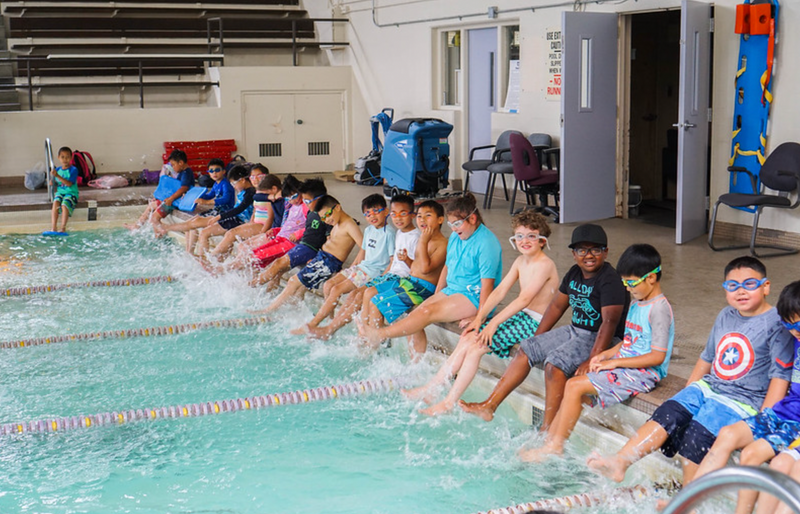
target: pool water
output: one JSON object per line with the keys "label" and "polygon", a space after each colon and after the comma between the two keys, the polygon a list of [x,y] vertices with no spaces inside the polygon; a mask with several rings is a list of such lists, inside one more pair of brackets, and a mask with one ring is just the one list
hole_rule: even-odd
{"label": "pool water", "polygon": [[[519,463],[515,451],[531,438],[531,430],[505,410],[490,424],[460,413],[431,420],[417,413],[417,406],[392,392],[198,418],[161,420],[51,434],[14,435],[0,438],[0,513],[151,512],[257,513],[274,512],[377,513],[476,512],[538,499],[612,488],[606,481],[589,473],[580,454],[534,467]],[[367,357],[358,348],[351,328],[326,343],[310,343],[302,337],[288,335],[288,329],[311,317],[310,308],[285,309],[273,322],[255,327],[212,329],[171,336],[67,343],[0,351],[0,423],[227,399],[306,389],[372,378],[404,377],[416,384],[432,375],[434,363],[408,364],[404,345]],[[69,238],[50,239],[39,236],[3,236],[0,240],[0,260],[19,262],[0,274],[0,287],[162,275],[179,276],[177,282],[131,287],[71,289],[30,296],[0,298],[0,332],[2,341],[42,336],[243,317],[247,309],[264,305],[268,299],[238,276],[210,277],[169,240],[156,241],[149,234],[111,230],[73,234]],[[596,512],[622,512],[631,505],[615,505]],[[308,298],[307,305],[319,305],[317,298]],[[636,507],[650,510],[649,500]]]}

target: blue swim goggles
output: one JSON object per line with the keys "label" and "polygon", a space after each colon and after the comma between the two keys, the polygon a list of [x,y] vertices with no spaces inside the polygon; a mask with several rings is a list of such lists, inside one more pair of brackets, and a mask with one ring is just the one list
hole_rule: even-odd
{"label": "blue swim goggles", "polygon": [[800,321],[795,322],[793,323],[782,320],[781,321],[782,325],[788,330],[793,330],[799,332],[800,332]]}
{"label": "blue swim goggles", "polygon": [[726,291],[731,292],[736,292],[739,288],[743,288],[748,291],[753,291],[761,287],[768,279],[765,277],[759,280],[754,278],[746,279],[742,283],[732,280],[723,281],[722,286]]}

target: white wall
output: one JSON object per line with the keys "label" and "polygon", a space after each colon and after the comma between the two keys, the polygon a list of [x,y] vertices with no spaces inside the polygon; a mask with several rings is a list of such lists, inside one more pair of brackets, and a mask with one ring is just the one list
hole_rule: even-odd
{"label": "white wall", "polygon": [[219,67],[219,107],[187,107],[131,109],[102,109],[5,112],[0,115],[0,177],[19,176],[43,157],[43,141],[50,136],[55,148],[64,145],[91,152],[102,173],[160,168],[164,141],[184,140],[235,139],[241,147],[243,129],[241,98],[243,92],[339,90],[344,92],[346,104],[346,158],[349,163],[363,152],[360,146],[354,151],[353,140],[369,141],[369,126],[354,128],[350,118],[351,113],[359,119],[368,118],[360,95],[351,95],[352,71],[350,67]]}
{"label": "white wall", "polygon": [[[377,27],[372,20],[371,0],[304,0],[304,6],[314,16],[342,15],[350,19],[348,38],[351,46],[350,51],[341,53],[337,62],[353,66],[356,82],[370,114],[388,106],[396,108],[396,118],[431,115],[456,120],[453,144],[453,170],[459,170],[468,153],[463,133],[466,114],[462,107],[438,109],[434,102],[437,59],[434,49],[436,29],[485,27],[519,22],[521,34],[521,98],[519,114],[498,113],[492,117],[492,132],[495,136],[504,130],[512,128],[527,132],[546,132],[556,136],[560,133],[560,103],[545,100],[546,29],[560,26],[561,12],[572,7],[536,8],[547,4],[562,3],[551,0],[495,0],[490,4],[498,6],[500,14],[494,21],[484,15],[400,26]],[[736,0],[718,0],[714,2],[716,12],[713,138],[712,143],[711,197],[713,201],[727,190],[728,179],[727,164],[731,148],[730,139],[734,94],[733,83],[740,39],[733,31]],[[790,29],[800,24],[800,1],[783,1],[781,5],[780,36],[773,88],[775,97],[768,144],[772,148],[785,141],[800,141],[800,106],[794,94],[800,84],[800,68],[793,66],[800,52],[800,31]],[[482,0],[427,0],[379,0],[376,15],[378,23],[384,24],[487,12],[487,3]],[[680,0],[623,1],[584,5],[585,11],[626,13],[680,6]],[[800,212],[771,210],[762,217],[762,227],[796,232],[800,232]],[[750,225],[752,216],[725,208],[719,220]],[[524,7],[535,8],[513,13],[507,10]]]}

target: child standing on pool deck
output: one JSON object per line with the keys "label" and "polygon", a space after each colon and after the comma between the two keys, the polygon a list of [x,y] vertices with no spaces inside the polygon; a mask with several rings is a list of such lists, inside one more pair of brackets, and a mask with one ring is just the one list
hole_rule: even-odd
{"label": "child standing on pool deck", "polygon": [[[533,335],[558,286],[558,277],[555,263],[543,252],[551,232],[546,220],[542,215],[531,210],[526,210],[512,217],[513,236],[509,239],[513,247],[520,252],[508,273],[483,304],[474,320],[465,329],[455,349],[435,376],[424,386],[402,392],[410,399],[420,399],[431,403],[436,389],[442,385],[450,378],[457,375],[451,390],[441,402],[419,412],[429,415],[438,415],[450,411],[467,388],[477,372],[480,360],[487,353],[492,352],[501,357],[507,358],[512,347],[521,340]],[[518,280],[520,284],[520,294],[497,314],[490,318],[492,312],[506,296]]]}
{"label": "child standing on pool deck", "polygon": [[[591,358],[622,340],[629,299],[618,272],[606,261],[608,253],[607,235],[601,226],[585,223],[574,229],[570,246],[576,264],[564,275],[558,292],[546,310],[534,336],[520,341],[520,350],[509,365],[487,400],[477,403],[460,402],[461,408],[490,422],[497,408],[508,395],[525,380],[535,364],[544,362],[546,379],[544,420],[541,430],[547,430],[560,406],[568,377],[587,373]],[[553,328],[569,307],[573,310],[570,325]]]}
{"label": "child standing on pool deck", "polygon": [[328,239],[314,258],[296,275],[290,278],[285,288],[277,298],[265,309],[257,314],[269,313],[277,309],[306,290],[311,289],[316,289],[324,282],[340,271],[343,263],[356,245],[360,246],[363,239],[360,228],[356,223],[343,209],[338,201],[334,197],[327,195],[319,199],[316,204],[316,210],[322,222],[332,227],[330,235]]}
{"label": "child standing on pool deck", "polygon": [[661,257],[655,248],[647,244],[636,244],[626,249],[617,263],[617,270],[633,299],[626,318],[624,340],[613,347],[595,356],[590,362],[588,374],[571,378],[566,385],[563,399],[556,415],[548,430],[544,446],[519,453],[523,461],[538,462],[550,455],[561,455],[565,444],[580,417],[584,398],[590,397],[595,405],[605,408],[623,401],[639,393],[650,391],[666,376],[674,339],[674,322],[671,306],[660,289]]}
{"label": "child standing on pool deck", "polygon": [[[395,255],[390,255],[389,263],[381,276],[374,278],[367,283],[348,294],[345,302],[338,310],[335,317],[326,326],[309,327],[309,333],[311,337],[319,339],[328,339],[338,330],[351,321],[358,308],[362,307],[364,294],[369,289],[374,290],[374,286],[384,282],[395,281],[408,276],[410,270],[408,264],[413,262],[416,246],[420,236],[419,230],[414,227],[413,221],[414,199],[406,195],[396,195],[391,199],[390,214],[395,231],[394,249]],[[368,227],[363,238],[367,240]]]}
{"label": "child standing on pool deck", "polygon": [[324,319],[333,314],[339,300],[343,295],[353,292],[362,291],[368,282],[377,277],[386,269],[394,252],[395,238],[395,228],[387,223],[388,213],[385,198],[380,194],[372,194],[362,200],[362,211],[369,224],[364,232],[360,250],[351,266],[327,280],[323,288],[325,300],[316,315],[305,325],[291,331],[295,336],[315,329]]}
{"label": "child standing on pool deck", "polygon": [[417,208],[416,221],[420,235],[413,253],[406,251],[405,256],[398,254],[397,258],[408,264],[410,273],[407,277],[375,284],[365,292],[361,311],[359,332],[363,334],[363,327],[368,326],[379,328],[383,326],[384,321],[390,324],[422,303],[435,293],[446,259],[447,240],[441,232],[441,227],[444,222],[444,208],[434,200],[423,201]]}
{"label": "child standing on pool deck", "polygon": [[411,352],[417,357],[426,351],[427,341],[424,330],[430,323],[459,321],[474,317],[502,278],[502,250],[498,239],[483,223],[475,198],[470,192],[450,202],[448,209],[448,224],[452,230],[448,243],[446,261],[437,286],[437,292],[425,301],[407,317],[383,328],[378,328],[368,325],[362,327],[363,335],[368,344],[375,345],[386,339],[403,336],[413,335]]}
{"label": "child standing on pool deck", "polygon": [[[725,466],[733,451],[741,449],[740,466],[759,466],[789,447],[800,435],[800,281],[796,281],[785,287],[781,293],[776,308],[782,323],[794,338],[794,355],[790,389],[788,395],[770,407],[766,407],[757,415],[727,426],[721,429],[718,437],[698,468],[695,479]],[[740,490],[736,514],[751,513],[759,493],[749,490]]]}
{"label": "child standing on pool deck", "polygon": [[308,209],[303,233],[299,243],[292,248],[284,255],[274,260],[250,285],[256,286],[267,283],[266,291],[271,291],[277,287],[283,274],[293,268],[305,266],[310,260],[314,258],[325,243],[332,227],[321,220],[319,215],[315,210],[320,199],[326,196],[327,190],[324,182],[320,179],[308,179],[300,186],[300,194],[303,202]]}
{"label": "child standing on pool deck", "polygon": [[717,317],[705,347],[690,376],[684,389],[658,407],[651,417],[615,456],[602,457],[594,453],[587,461],[589,467],[614,481],[621,482],[630,466],[646,455],[660,449],[668,458],[680,454],[684,483],[692,480],[700,463],[717,438],[721,428],[757,414],[759,409],[771,407],[786,394],[792,367],[792,336],[782,325],[777,311],[766,302],[770,289],[765,266],[756,258],[746,256],[732,260],[726,267],[723,285],[729,306],[723,309]]}
{"label": "child standing on pool deck", "polygon": [[72,150],[68,147],[61,147],[58,153],[58,157],[61,167],[52,169],[52,179],[53,185],[57,188],[55,194],[51,214],[51,231],[56,233],[59,215],[61,219],[60,227],[58,232],[65,233],[69,217],[71,216],[78,201],[79,193],[77,182],[78,178],[78,172],[77,168],[71,165],[72,155]]}

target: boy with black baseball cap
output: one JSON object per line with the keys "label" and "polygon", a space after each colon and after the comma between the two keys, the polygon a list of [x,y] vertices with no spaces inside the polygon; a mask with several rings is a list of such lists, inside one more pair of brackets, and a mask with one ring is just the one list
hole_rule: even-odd
{"label": "boy with black baseball cap", "polygon": [[[463,410],[477,415],[488,421],[492,420],[495,410],[506,397],[527,378],[532,366],[538,363],[545,363],[546,389],[546,404],[542,429],[546,431],[559,409],[567,379],[574,375],[581,375],[588,372],[589,359],[622,340],[629,301],[629,296],[619,274],[606,260],[608,254],[607,235],[601,226],[585,224],[574,228],[570,246],[576,264],[566,273],[555,296],[547,308],[535,333],[520,342],[520,349],[486,401],[478,403],[459,402]],[[568,308],[572,308],[572,324],[553,328]]]}

